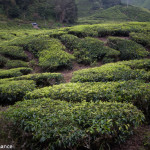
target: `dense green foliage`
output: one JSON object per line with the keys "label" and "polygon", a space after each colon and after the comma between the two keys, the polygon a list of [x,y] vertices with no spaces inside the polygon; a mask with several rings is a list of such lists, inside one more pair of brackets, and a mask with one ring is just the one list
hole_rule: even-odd
{"label": "dense green foliage", "polygon": [[130,38],[134,41],[138,43],[143,45],[144,46],[150,47],[150,33],[136,33],[132,32],[134,33],[130,33]]}
{"label": "dense green foliage", "polygon": [[[33,139],[27,142],[31,148],[32,146],[37,147],[52,149],[64,149],[62,148],[71,149],[75,148],[82,149],[87,146],[91,149],[96,149],[104,146],[104,143],[110,144],[111,143],[119,143],[125,141],[126,138],[133,133],[133,129],[139,126],[144,119],[143,114],[137,108],[130,104],[120,103],[106,103],[99,102],[95,103],[91,102],[89,103],[85,102],[73,104],[67,102],[48,99],[39,99],[37,100],[31,100],[20,102],[8,109],[4,114],[5,118],[14,123],[17,128],[21,128],[25,130],[24,131],[32,133]],[[39,141],[38,143],[35,141]]]}
{"label": "dense green foliage", "polygon": [[147,51],[146,50],[144,47],[139,44],[138,44],[135,42],[130,40],[118,38],[119,37],[109,37],[108,41],[108,45],[112,48],[120,51],[120,56],[121,60],[123,60],[138,59],[143,58],[149,55],[149,52]]}
{"label": "dense green foliage", "polygon": [[8,59],[5,57],[1,55],[0,56],[0,67],[5,67],[3,66],[7,63]]}
{"label": "dense green foliage", "polygon": [[7,16],[11,18],[18,18],[29,19],[42,20],[49,19],[56,20],[61,22],[72,23],[76,20],[77,16],[77,10],[75,2],[75,0],[56,0],[25,0],[27,1],[21,0],[0,0],[0,5],[2,9]]}
{"label": "dense green foliage", "polygon": [[[129,0],[128,3],[129,4],[137,6],[146,8],[150,9],[150,1],[148,0]],[[121,2],[127,4],[127,0],[121,0]]]}
{"label": "dense green foliage", "polygon": [[23,48],[16,46],[1,46],[0,49],[0,54],[2,54],[9,57],[13,59],[19,59],[26,60],[27,59],[27,55],[24,53]]}
{"label": "dense green foliage", "polygon": [[33,91],[26,94],[25,99],[33,99],[44,98],[44,97],[48,98],[57,99],[75,102],[80,102],[84,100],[88,102],[93,101],[100,101],[98,100],[107,101],[111,101],[132,103],[135,105],[141,110],[144,111],[146,118],[150,121],[149,119],[150,115],[149,116],[150,110],[150,94],[149,96],[150,90],[150,84],[148,83],[144,83],[139,81],[135,81],[129,80],[129,81],[109,82],[105,83],[101,82],[93,83],[71,83],[58,85],[51,87],[46,87],[41,89],[37,89]]}
{"label": "dense green foliage", "polygon": [[96,10],[104,8],[112,7],[112,6],[121,4],[121,0],[76,0],[78,11],[78,16],[81,17],[88,16],[89,14],[93,14]]}
{"label": "dense green foliage", "polygon": [[0,78],[6,78],[15,77],[28,74],[33,70],[31,68],[27,68],[23,67],[21,68],[16,68],[7,70],[1,69],[0,70]]}
{"label": "dense green foliage", "polygon": [[112,61],[116,61],[115,60],[120,54],[120,52],[105,46],[104,47],[104,43],[98,39],[89,37],[83,38],[85,39],[80,39],[77,37],[73,35],[65,34],[65,35],[60,36],[61,40],[69,50],[73,51],[74,56],[75,56],[78,63],[91,64],[94,62],[98,62],[96,61],[101,60],[105,57],[105,59],[108,58],[112,58],[111,62]]}
{"label": "dense green foliage", "polygon": [[143,22],[150,21],[150,11],[149,11],[145,9],[133,6],[127,6],[129,7],[123,6],[122,6],[118,5],[120,6],[115,6],[104,10],[100,10],[94,13],[94,14],[87,18],[91,19],[102,20],[102,19],[112,21],[110,20],[115,21],[138,21]]}
{"label": "dense green foliage", "polygon": [[10,81],[3,84],[0,84],[0,105],[5,105],[12,104],[17,101],[22,100],[22,99],[26,93],[35,89],[35,82],[33,81],[24,80],[20,81]]}
{"label": "dense green foliage", "polygon": [[11,81],[24,80],[34,80],[36,82],[36,86],[39,87],[43,87],[52,85],[57,84],[63,83],[64,82],[64,78],[63,78],[62,74],[58,73],[35,73],[37,74],[32,74],[24,75],[16,77],[8,78],[0,79],[0,84],[5,84],[3,83]]}
{"label": "dense green foliage", "polygon": [[49,39],[49,45],[47,49],[42,50],[39,54],[39,66],[40,66],[45,69],[50,70],[55,70],[59,67],[66,67],[71,68],[72,64],[71,61],[75,58],[72,55],[64,51],[65,49],[65,48],[59,41],[55,39],[51,39],[50,41]]}
{"label": "dense green foliage", "polygon": [[48,86],[56,84],[60,84],[60,83],[64,82],[63,76],[59,73],[38,73],[36,74],[30,74],[26,75],[13,78],[11,79],[14,80],[33,80],[35,81],[37,86],[39,87],[39,86],[41,87]]}
{"label": "dense green foliage", "polygon": [[150,23],[148,22],[128,22],[126,23],[111,23],[113,24],[108,23],[102,24],[86,25],[80,25],[71,27],[68,32],[75,35],[79,37],[94,36],[98,37],[96,36],[102,37],[110,35],[117,36],[129,36],[129,33],[134,32],[146,32],[150,31]]}
{"label": "dense green foliage", "polygon": [[9,69],[12,68],[26,67],[28,67],[29,66],[27,62],[19,60],[8,60],[6,64],[5,63],[5,67]]}
{"label": "dense green foliage", "polygon": [[[143,120],[149,124],[150,112],[150,59],[145,59],[125,61],[121,61],[114,63],[110,62],[127,59],[148,58],[150,25],[150,22],[137,22],[111,23],[88,25],[83,25],[54,29],[49,29],[31,30],[28,25],[22,26],[22,21],[17,19],[16,23],[5,27],[6,21],[1,17],[0,27],[0,105],[18,104],[11,106],[3,115],[0,111],[0,121],[4,124],[4,128],[10,125],[6,131],[0,126],[0,134],[3,142],[3,135],[1,135],[1,131],[6,134],[13,132],[15,137],[8,135],[6,137],[10,137],[15,143],[16,149],[19,142],[21,149],[42,149],[75,150],[88,149],[92,150],[99,149],[111,149],[112,144],[124,142],[133,133],[134,129],[140,125]],[[110,38],[114,43],[114,49],[108,47],[110,43]],[[28,65],[33,68],[16,68]],[[96,68],[80,70],[80,69],[93,67],[94,66],[100,66]],[[72,83],[63,83],[70,81],[73,73]],[[41,8],[45,4],[46,0],[42,1]],[[48,73],[54,71],[63,73]],[[109,64],[101,66],[104,62]],[[18,30],[14,29],[15,24]],[[118,9],[120,6],[116,6]],[[145,115],[146,121],[143,115]]]}
{"label": "dense green foliage", "polygon": [[[148,64],[147,67],[146,67],[144,63],[139,65],[139,60],[135,60],[133,65],[136,66],[136,64],[138,64],[137,68],[132,67],[132,65],[130,61],[129,62],[129,66],[128,64],[127,66],[128,62],[123,63],[125,62],[112,63],[106,64],[100,67],[96,67],[91,69],[85,69],[77,71],[76,71],[73,73],[72,82],[97,82],[104,81],[102,82],[111,81],[125,80],[136,79],[142,79],[148,81],[149,81],[150,77],[150,73],[144,70],[144,69],[149,68],[149,66]],[[149,60],[145,59],[146,60],[144,61],[149,63]],[[144,66],[143,68],[142,70],[142,65]],[[131,64],[131,68],[130,66]]]}

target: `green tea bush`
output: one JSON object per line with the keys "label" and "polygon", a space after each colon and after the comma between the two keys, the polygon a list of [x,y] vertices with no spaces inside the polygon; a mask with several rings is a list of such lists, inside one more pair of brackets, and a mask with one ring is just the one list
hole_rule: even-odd
{"label": "green tea bush", "polygon": [[13,68],[26,67],[28,67],[28,63],[24,61],[18,60],[11,60],[7,61],[7,63],[5,65],[5,67],[10,68],[8,69]]}
{"label": "green tea bush", "polygon": [[16,68],[7,70],[1,69],[0,72],[0,78],[6,78],[15,77],[28,74],[31,73],[32,69],[31,68],[27,68],[23,67],[21,68]]}
{"label": "green tea bush", "polygon": [[17,77],[11,78],[13,80],[33,80],[35,81],[37,86],[40,87],[48,86],[50,85],[59,84],[64,82],[64,78],[63,78],[62,74],[58,73],[38,73],[36,74],[30,74]]}
{"label": "green tea bush", "polygon": [[116,58],[119,56],[120,52],[116,50],[112,49],[108,47],[104,46],[104,43],[98,39],[93,38],[89,37],[87,37],[85,38],[80,40],[80,42],[78,44],[76,49],[74,49],[74,55],[79,63],[90,64],[94,62],[95,61],[100,60],[104,57],[106,56],[107,57],[112,57],[115,61],[115,57]]}
{"label": "green tea bush", "polygon": [[20,81],[10,81],[3,84],[0,84],[0,104],[3,105],[12,104],[17,101],[22,100],[22,99],[26,93],[35,89],[35,82],[33,81],[24,80]]}
{"label": "green tea bush", "polygon": [[64,51],[65,49],[65,48],[61,43],[59,40],[55,39],[51,39],[49,40],[49,44],[50,44],[48,49],[42,50],[39,54],[39,67],[40,65],[43,69],[50,70],[55,70],[61,67],[65,67],[70,68],[72,67],[72,61],[74,58],[74,56]]}
{"label": "green tea bush", "polygon": [[43,36],[35,37],[37,36],[32,36],[30,40],[28,38],[29,41],[24,44],[23,45],[24,50],[27,50],[31,52],[36,56],[34,57],[38,57],[38,52],[39,52],[47,48],[48,48],[51,43],[49,43],[49,38],[44,36],[42,37]]}
{"label": "green tea bush", "polygon": [[[26,132],[30,133],[33,137],[33,139],[29,139],[28,142],[23,142],[28,144],[29,148],[36,149],[38,148],[43,149],[83,149],[89,147],[91,150],[98,149],[103,146],[111,144],[124,142],[133,132],[134,129],[141,125],[144,120],[144,116],[141,111],[131,104],[111,102],[83,102],[74,104],[63,101],[47,99],[40,99],[34,100],[35,99],[21,102],[17,102],[14,106],[12,106],[8,109],[2,114],[6,122],[12,122],[15,127],[11,127],[11,132],[14,128],[15,132],[22,128]],[[20,134],[23,135],[28,135],[26,134]],[[21,138],[25,139],[24,137]]]}
{"label": "green tea bush", "polygon": [[102,82],[111,81],[125,80],[136,79],[142,79],[148,81],[149,81],[150,77],[148,73],[148,72],[143,69],[132,69],[128,66],[124,64],[114,63],[108,63],[110,64],[106,64],[100,67],[91,68],[89,69],[85,69],[77,71],[74,72],[73,75],[71,82],[97,82],[104,81]]}
{"label": "green tea bush", "polygon": [[149,55],[149,52],[147,51],[146,50],[142,45],[140,45],[133,41],[119,38],[117,37],[109,37],[108,40],[108,45],[112,48],[120,51],[121,55],[120,53],[120,58],[123,60],[135,59],[139,58],[137,59],[143,58]]}
{"label": "green tea bush", "polygon": [[[74,26],[70,28],[69,29],[68,33],[75,35],[79,37],[93,36],[96,37],[98,36],[101,37],[113,35],[120,36],[130,36],[128,35],[132,32],[142,32],[149,31],[150,29],[150,23],[148,22],[127,22],[123,23],[111,23],[88,25],[82,25]],[[89,34],[90,33],[92,34]]]}
{"label": "green tea bush", "polygon": [[139,60],[122,61],[116,63],[118,64],[123,64],[130,67],[132,69],[145,69],[146,71],[150,71],[150,59],[141,59]]}
{"label": "green tea bush", "polygon": [[26,60],[27,58],[27,56],[24,52],[22,47],[14,46],[0,46],[0,54],[2,54],[9,57],[13,59],[19,59]]}
{"label": "green tea bush", "polygon": [[142,46],[146,46],[150,47],[150,33],[136,33],[132,32],[131,34],[130,32],[130,38],[134,41],[138,43],[144,45]]}
{"label": "green tea bush", "polygon": [[0,67],[5,67],[3,66],[7,63],[8,59],[5,57],[1,55],[0,56]]}
{"label": "green tea bush", "polygon": [[61,41],[66,47],[67,48],[71,51],[72,51],[76,48],[78,47],[78,43],[80,43],[80,40],[82,39],[80,39],[76,36],[69,34],[64,34],[66,35],[62,35],[60,38]]}
{"label": "green tea bush", "polygon": [[43,97],[49,98],[63,100],[75,102],[80,102],[84,100],[88,102],[93,101],[107,101],[112,102],[114,101],[119,102],[123,102],[132,103],[138,107],[139,109],[143,111],[147,119],[150,121],[150,94],[150,83],[145,83],[141,81],[137,81],[129,80],[129,81],[109,82],[103,83],[105,82],[78,83],[74,83],[62,84],[51,87],[47,87],[39,89],[33,90],[35,91],[30,92],[25,95],[25,99],[32,99],[45,98]]}
{"label": "green tea bush", "polygon": [[98,36],[98,32],[95,30],[93,30],[92,26],[88,25],[77,25],[79,26],[75,26],[70,28],[69,29],[68,33],[71,34],[72,34],[79,37],[88,37],[86,36],[97,37]]}

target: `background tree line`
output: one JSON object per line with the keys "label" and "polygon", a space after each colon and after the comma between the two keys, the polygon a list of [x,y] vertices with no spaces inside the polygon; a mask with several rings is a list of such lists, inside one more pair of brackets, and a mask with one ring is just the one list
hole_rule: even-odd
{"label": "background tree line", "polygon": [[43,20],[52,19],[58,21],[62,23],[74,23],[77,19],[78,14],[80,17],[80,12],[85,10],[85,14],[86,12],[85,8],[86,9],[92,9],[96,10],[100,8],[106,8],[111,7],[115,5],[121,4],[121,0],[0,0],[0,7],[7,16],[11,18],[17,18],[33,20]]}
{"label": "background tree line", "polygon": [[48,18],[54,19],[62,23],[74,23],[77,18],[77,6],[76,8],[75,0],[0,0],[0,5],[6,15],[11,18],[18,18],[18,17],[26,19],[50,19]]}

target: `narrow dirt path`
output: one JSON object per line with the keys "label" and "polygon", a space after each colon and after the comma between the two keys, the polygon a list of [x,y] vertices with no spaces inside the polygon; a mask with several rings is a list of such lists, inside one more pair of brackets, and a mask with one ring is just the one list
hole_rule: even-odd
{"label": "narrow dirt path", "polygon": [[100,62],[98,62],[97,66],[92,67],[89,65],[78,64],[77,62],[73,62],[73,65],[72,70],[69,70],[65,69],[60,71],[56,71],[57,73],[61,73],[63,75],[66,82],[70,82],[72,78],[73,72],[76,71],[83,69],[85,69],[97,67],[101,66],[103,64]]}

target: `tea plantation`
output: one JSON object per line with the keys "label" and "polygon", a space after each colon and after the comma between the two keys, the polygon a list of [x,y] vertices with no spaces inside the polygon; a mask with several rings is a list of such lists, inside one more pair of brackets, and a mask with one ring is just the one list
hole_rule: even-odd
{"label": "tea plantation", "polygon": [[[149,126],[150,124],[150,36],[150,22],[125,22],[123,23],[108,23],[88,25],[80,25],[55,29],[42,29],[38,30],[30,28],[21,27],[16,30],[12,25],[11,30],[6,26],[0,27],[0,123],[0,136],[5,143],[10,143],[17,149],[54,150],[105,150],[112,149],[118,145],[123,144],[133,136],[137,130],[143,126]],[[150,148],[148,133],[144,139],[143,148],[146,150]]]}

